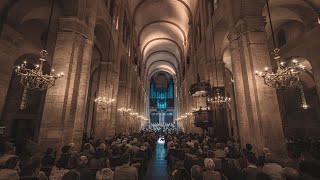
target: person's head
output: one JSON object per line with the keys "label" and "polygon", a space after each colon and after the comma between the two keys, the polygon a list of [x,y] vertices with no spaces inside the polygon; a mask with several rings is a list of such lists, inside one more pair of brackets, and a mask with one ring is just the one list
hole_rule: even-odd
{"label": "person's head", "polygon": [[120,158],[122,163],[125,164],[129,164],[130,160],[130,154],[129,153],[125,153],[120,157],[122,158]]}
{"label": "person's head", "polygon": [[80,180],[80,173],[78,171],[74,170],[71,170],[67,172],[67,174],[66,172],[62,178],[62,180]]}
{"label": "person's head", "polygon": [[120,149],[116,146],[112,148],[112,155],[115,156],[116,156],[120,154]]}
{"label": "person's head", "polygon": [[275,163],[276,162],[276,158],[274,154],[270,153],[268,153],[265,155],[265,159],[267,163]]}
{"label": "person's head", "polygon": [[70,146],[68,145],[64,145],[61,150],[63,154],[68,153],[70,149]]}
{"label": "person's head", "polygon": [[104,158],[104,150],[102,149],[97,149],[95,153],[95,159],[99,159]]}
{"label": "person's head", "polygon": [[249,152],[252,151],[252,145],[250,144],[246,144],[246,148]]}
{"label": "person's head", "polygon": [[287,180],[297,180],[299,179],[299,175],[300,175],[298,171],[294,169],[289,167],[285,167],[283,170],[283,172]]}
{"label": "person's head", "polygon": [[201,167],[202,166],[197,165],[193,165],[195,166],[192,166],[191,171],[191,176],[192,180],[202,180],[202,175],[203,171]]}
{"label": "person's head", "polygon": [[90,150],[91,144],[89,143],[85,143],[83,147],[84,152],[85,150],[88,151]]}
{"label": "person's head", "polygon": [[214,170],[215,166],[215,165],[214,161],[210,158],[206,158],[204,161],[205,168],[208,170]]}
{"label": "person's head", "polygon": [[46,153],[45,152],[46,156],[51,156],[53,153],[53,148],[47,148]]}
{"label": "person's head", "polygon": [[74,149],[75,144],[72,142],[67,145],[71,148],[69,149],[70,151]]}
{"label": "person's head", "polygon": [[88,162],[88,160],[86,156],[80,156],[77,161],[77,166],[80,167],[86,167],[86,166]]}
{"label": "person's head", "polygon": [[104,143],[100,143],[99,148],[99,149],[106,150],[107,149],[107,145]]}
{"label": "person's head", "polygon": [[61,156],[57,162],[56,165],[57,168],[62,169],[67,169],[69,165],[69,163],[70,157],[68,156]]}
{"label": "person's head", "polygon": [[108,168],[106,168],[102,169],[103,170],[97,172],[96,176],[96,180],[113,180],[113,174],[114,174],[112,170]]}

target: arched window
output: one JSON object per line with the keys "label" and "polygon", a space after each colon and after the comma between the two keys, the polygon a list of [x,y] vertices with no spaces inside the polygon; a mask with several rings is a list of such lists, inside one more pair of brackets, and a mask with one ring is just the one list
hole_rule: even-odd
{"label": "arched window", "polygon": [[280,47],[286,44],[286,38],[285,33],[283,29],[280,29],[277,35],[278,45]]}

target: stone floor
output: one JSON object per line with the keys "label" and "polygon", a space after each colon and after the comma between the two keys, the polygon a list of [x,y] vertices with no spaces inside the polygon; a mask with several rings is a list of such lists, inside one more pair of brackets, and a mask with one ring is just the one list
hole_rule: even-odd
{"label": "stone floor", "polygon": [[150,162],[146,176],[145,180],[166,180],[168,179],[166,167],[166,160],[164,159],[166,155],[166,151],[163,144],[158,143],[156,146],[155,153],[153,158]]}

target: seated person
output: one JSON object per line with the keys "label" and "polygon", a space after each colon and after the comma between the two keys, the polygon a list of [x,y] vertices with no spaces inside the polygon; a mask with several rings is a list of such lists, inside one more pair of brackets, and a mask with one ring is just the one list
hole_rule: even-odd
{"label": "seated person", "polygon": [[77,160],[77,167],[78,168],[74,169],[80,173],[80,180],[93,180],[93,175],[91,171],[87,168],[88,160],[89,159],[85,156],[80,156]]}
{"label": "seated person", "polygon": [[207,171],[203,172],[203,180],[221,180],[221,176],[220,173],[214,170],[215,169],[215,165],[213,160],[209,158],[206,158],[204,161],[204,163],[206,170]]}
{"label": "seated person", "polygon": [[107,168],[105,168],[101,170],[96,173],[96,180],[113,180],[114,174],[114,173],[111,169]]}
{"label": "seated person", "polygon": [[121,157],[121,161],[123,165],[121,166],[116,167],[114,175],[114,179],[117,180],[138,180],[138,173],[136,168],[132,166],[128,165],[130,164],[130,155],[128,153],[124,153]]}
{"label": "seated person", "polygon": [[202,180],[202,175],[203,171],[201,167],[202,166],[197,165],[193,165],[195,166],[192,166],[191,171],[191,176],[192,180]]}
{"label": "seated person", "polygon": [[41,162],[42,166],[53,166],[54,164],[55,158],[53,154],[53,150],[52,148],[48,148],[46,151],[46,153],[44,157],[43,157]]}

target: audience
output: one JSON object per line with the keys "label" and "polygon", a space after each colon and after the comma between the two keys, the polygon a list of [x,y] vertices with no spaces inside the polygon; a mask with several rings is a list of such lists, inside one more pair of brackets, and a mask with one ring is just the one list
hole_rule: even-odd
{"label": "audience", "polygon": [[[144,179],[157,142],[164,142],[167,163],[168,179],[179,180],[187,180],[191,179],[196,180],[311,180],[320,179],[320,166],[318,160],[317,151],[318,146],[316,141],[312,140],[308,141],[303,140],[293,141],[288,141],[288,148],[291,161],[280,161],[271,150],[266,147],[262,149],[258,157],[257,157],[252,144],[247,144],[241,149],[240,143],[233,139],[222,141],[217,138],[210,137],[206,134],[184,133],[176,130],[173,124],[150,124],[145,130],[138,133],[123,133],[108,137],[103,140],[99,139],[95,140],[91,138],[84,141],[81,151],[76,151],[74,142],[62,146],[60,154],[57,159],[53,148],[48,148],[41,159],[35,151],[30,152],[30,145],[27,147],[20,146],[20,152],[17,156],[15,150],[13,143],[0,142],[0,180],[16,180],[20,179],[61,180],[133,180]],[[290,151],[295,152],[290,156]],[[158,140],[161,134],[161,141]]]}

